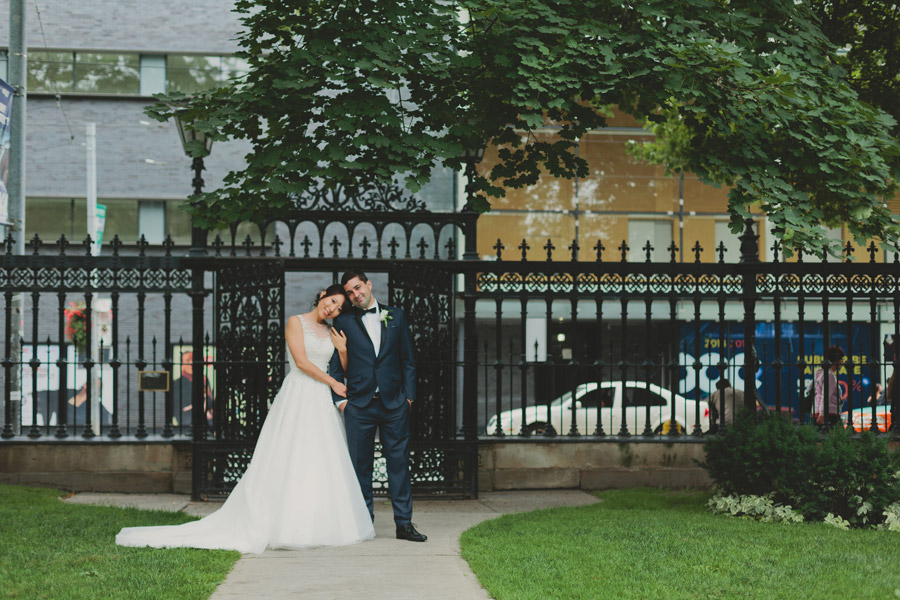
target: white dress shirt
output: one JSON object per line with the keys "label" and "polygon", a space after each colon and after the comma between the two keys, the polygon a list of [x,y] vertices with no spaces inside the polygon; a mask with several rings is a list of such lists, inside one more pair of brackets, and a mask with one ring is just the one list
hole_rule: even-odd
{"label": "white dress shirt", "polygon": [[373,301],[373,305],[368,308],[376,307],[376,312],[372,313],[367,313],[363,315],[362,320],[364,326],[373,344],[376,358],[380,352],[381,338],[380,308],[377,301]]}

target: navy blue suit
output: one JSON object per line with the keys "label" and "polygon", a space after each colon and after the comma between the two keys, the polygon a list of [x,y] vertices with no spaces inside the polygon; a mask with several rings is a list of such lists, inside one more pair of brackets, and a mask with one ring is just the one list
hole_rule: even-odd
{"label": "navy blue suit", "polygon": [[[381,322],[381,342],[378,356],[362,321],[363,312],[355,308],[334,318],[334,328],[347,336],[348,369],[345,374],[336,352],[332,358],[329,371],[336,380],[346,382],[348,403],[344,411],[345,425],[350,456],[369,510],[373,515],[373,500],[372,483],[375,435],[377,430],[387,465],[388,482],[396,524],[403,525],[410,522],[412,514],[412,502],[409,469],[410,408],[407,399],[415,400],[416,383],[415,366],[409,330],[404,312],[398,307],[380,306],[381,313],[387,312],[391,319]],[[336,403],[343,402],[345,398],[332,394]]]}

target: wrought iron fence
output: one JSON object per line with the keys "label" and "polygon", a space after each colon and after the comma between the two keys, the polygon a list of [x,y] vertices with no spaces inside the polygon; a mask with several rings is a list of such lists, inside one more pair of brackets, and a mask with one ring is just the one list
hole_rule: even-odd
{"label": "wrought iron fence", "polygon": [[[857,429],[887,430],[896,406],[887,384],[899,361],[894,342],[900,338],[900,263],[886,261],[873,245],[864,256],[854,261],[849,246],[844,261],[785,261],[776,248],[773,262],[760,263],[753,229],[745,232],[741,262],[701,263],[697,244],[694,263],[676,263],[676,247],[667,263],[650,263],[650,246],[645,262],[629,262],[624,242],[611,262],[598,241],[593,261],[578,260],[578,247],[560,261],[548,242],[546,261],[511,260],[498,240],[496,261],[472,260],[471,234],[466,234],[468,260],[457,260],[457,235],[438,217],[423,212],[404,216],[404,224],[356,216],[335,232],[324,212],[302,220],[263,224],[255,239],[241,241],[239,228],[211,243],[207,262],[283,257],[286,267],[336,272],[364,256],[387,271],[406,259],[461,278],[450,313],[460,334],[453,367],[431,369],[448,380],[445,390],[451,439],[642,439],[697,440],[728,425],[738,404],[781,412],[800,422],[813,410],[800,405],[816,369],[823,367],[824,348],[840,345],[848,356],[836,373],[842,399],[837,411],[824,407],[825,417],[838,413]],[[204,412],[200,438],[217,439],[217,379],[240,366],[217,355],[215,340],[204,333],[213,329],[212,281],[194,281],[189,261],[174,255],[171,241],[152,251],[143,240],[128,257],[115,237],[109,255],[95,257],[75,248],[63,236],[48,254],[39,238],[32,239],[27,256],[14,256],[8,243],[0,274],[4,292],[3,439],[191,437],[194,419],[188,384],[200,371]],[[85,346],[97,352],[79,352],[65,330],[72,301],[85,303],[85,336]],[[168,390],[140,391],[140,372],[166,372]],[[98,329],[92,321],[98,301],[112,317]],[[25,339],[15,337],[14,318],[23,319]],[[737,392],[722,391],[711,399],[725,378]],[[16,295],[23,299],[22,315],[14,315]],[[11,394],[16,377],[23,395]],[[282,243],[278,227],[288,232]]]}
{"label": "wrought iron fence", "polygon": [[[171,353],[191,330],[177,327],[177,315],[187,307],[191,276],[172,253],[173,244],[169,239],[155,256],[149,254],[146,239],[138,242],[135,255],[121,255],[122,242],[116,235],[110,245],[112,254],[100,257],[90,256],[90,243],[84,243],[84,252],[68,252],[71,245],[64,235],[55,244],[56,253],[41,253],[43,243],[37,235],[29,242],[29,256],[13,256],[11,236],[8,240],[0,276],[4,293],[4,323],[5,349],[2,372],[4,395],[3,439],[25,436],[32,439],[102,436],[109,439],[155,435],[170,437],[182,433],[183,424],[172,411],[184,401],[174,402],[174,391],[142,392],[138,384],[139,372],[166,371],[168,383],[184,366]],[[20,321],[24,337],[20,339],[18,322],[14,328],[13,317]]]}
{"label": "wrought iron fence", "polygon": [[[695,263],[677,263],[673,244],[670,263],[650,263],[651,246],[645,246],[646,262],[629,262],[625,241],[613,261],[604,260],[602,243],[597,242],[594,262],[577,261],[578,247],[573,241],[571,261],[553,261],[551,240],[546,243],[547,261],[510,260],[501,253],[506,246],[498,239],[496,261],[479,263],[474,278],[473,309],[478,321],[479,345],[472,369],[478,371],[477,429],[482,439],[651,439],[663,434],[667,440],[700,440],[704,435],[726,428],[740,408],[778,412],[798,422],[843,420],[856,430],[888,431],[900,392],[888,384],[900,358],[894,340],[900,340],[900,266],[895,257],[888,263],[873,243],[864,260],[855,260],[848,244],[843,260],[785,260],[775,245],[773,262],[759,262],[757,239],[749,223],[742,239],[741,262],[726,263],[720,246],[717,263],[700,263],[700,245],[695,244]],[[837,406],[804,406],[816,371],[835,368],[835,378],[821,377],[825,399],[835,386],[840,396]],[[839,365],[825,357],[825,348],[839,346],[847,358]]]}

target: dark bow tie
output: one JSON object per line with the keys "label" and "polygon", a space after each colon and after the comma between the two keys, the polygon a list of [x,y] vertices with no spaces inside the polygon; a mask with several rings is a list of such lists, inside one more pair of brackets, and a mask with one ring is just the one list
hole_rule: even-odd
{"label": "dark bow tie", "polygon": [[378,310],[377,305],[373,307],[363,311],[364,314],[373,313],[371,314],[377,313]]}

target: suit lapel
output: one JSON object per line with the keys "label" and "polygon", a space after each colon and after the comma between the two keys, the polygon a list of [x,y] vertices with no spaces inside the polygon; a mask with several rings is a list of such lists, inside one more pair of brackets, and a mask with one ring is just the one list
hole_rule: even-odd
{"label": "suit lapel", "polygon": [[[387,331],[387,322],[386,318],[380,318],[379,321],[380,321],[379,325],[381,330],[381,341],[378,356],[382,354],[384,350],[386,345]],[[381,317],[385,312],[389,310],[389,306],[381,306],[380,309],[381,313],[379,316]]]}

